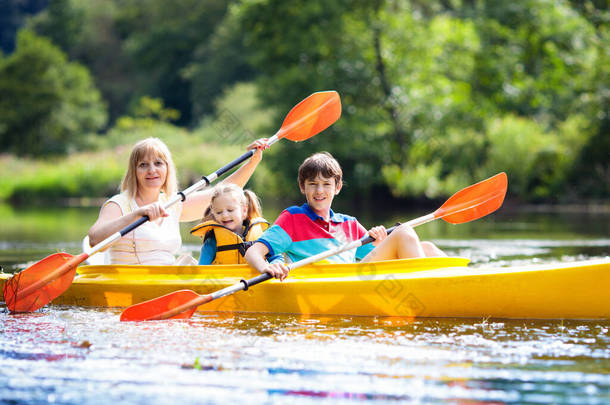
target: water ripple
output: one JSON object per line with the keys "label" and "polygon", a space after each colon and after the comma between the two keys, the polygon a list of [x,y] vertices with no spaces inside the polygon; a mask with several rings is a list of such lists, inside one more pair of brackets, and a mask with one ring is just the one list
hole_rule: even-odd
{"label": "water ripple", "polygon": [[174,402],[178,397],[182,403],[221,402],[310,403],[325,399],[337,403],[363,400],[380,403],[421,402],[587,403],[600,404],[607,400],[610,387],[609,322],[514,321],[490,322],[483,320],[422,319],[342,317],[307,317],[280,315],[252,315],[196,314],[191,320],[142,323],[119,323],[116,310],[49,307],[36,314],[14,316],[0,313],[0,401],[76,403],[105,403],[113,401],[137,404]]}

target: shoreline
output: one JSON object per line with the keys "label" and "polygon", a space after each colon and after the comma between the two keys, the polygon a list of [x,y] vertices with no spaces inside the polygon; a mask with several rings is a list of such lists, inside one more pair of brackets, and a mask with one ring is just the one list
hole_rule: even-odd
{"label": "shoreline", "polygon": [[[589,202],[584,201],[580,203],[559,203],[555,204],[547,203],[534,204],[530,203],[522,203],[512,200],[506,200],[501,209],[504,213],[512,213],[516,212],[525,213],[541,213],[594,214],[610,214],[610,201],[606,202],[595,201]],[[435,200],[425,201],[407,201],[400,199],[394,199],[375,202],[370,202],[366,203],[353,201],[352,203],[344,201],[336,205],[346,205],[359,206],[360,209],[366,209],[370,207],[376,207],[373,209],[392,210],[408,209],[422,210],[435,209],[443,205]],[[43,205],[48,207],[51,206],[57,208],[99,208],[110,197],[82,197],[78,198],[68,198],[40,204],[35,203],[27,204],[15,204],[8,201],[0,201],[0,204],[6,205],[15,208],[34,208]],[[264,205],[283,207],[299,203],[299,201],[295,201],[282,204],[282,199],[271,199]]]}
{"label": "shoreline", "polygon": [[583,204],[543,204],[537,205],[529,204],[512,207],[507,207],[506,210],[510,212],[514,210],[521,212],[542,213],[558,213],[581,214],[610,214],[610,203],[606,204],[592,203],[594,204],[581,203]]}

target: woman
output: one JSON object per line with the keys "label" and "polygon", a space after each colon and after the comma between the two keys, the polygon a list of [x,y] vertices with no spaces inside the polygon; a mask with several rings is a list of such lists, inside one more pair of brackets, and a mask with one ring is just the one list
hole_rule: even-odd
{"label": "woman", "polygon": [[[211,190],[204,190],[189,194],[183,202],[178,202],[166,210],[162,207],[177,191],[176,171],[169,149],[159,138],[147,138],[137,143],[131,152],[128,169],[121,183],[121,193],[114,196],[103,204],[98,218],[87,234],[92,247],[146,214],[150,219],[112,245],[108,249],[110,263],[121,264],[172,265],[175,261],[175,256],[181,246],[179,222],[193,221],[201,218],[211,199]],[[266,139],[259,139],[248,146],[248,149],[257,149],[249,161],[222,182],[235,184],[244,187],[262,158],[262,150],[267,147]]]}

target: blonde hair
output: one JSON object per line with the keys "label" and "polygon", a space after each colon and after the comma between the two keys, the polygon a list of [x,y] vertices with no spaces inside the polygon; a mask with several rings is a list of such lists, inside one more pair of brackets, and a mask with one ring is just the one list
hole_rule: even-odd
{"label": "blonde hair", "polygon": [[243,190],[238,186],[229,182],[228,184],[221,184],[214,187],[212,193],[210,204],[206,210],[203,219],[205,221],[214,219],[213,216],[213,208],[214,200],[220,196],[226,194],[231,194],[239,201],[241,206],[247,207],[247,219],[250,220],[257,217],[262,217],[262,210],[260,200],[253,191],[248,189]]}
{"label": "blonde hair", "polygon": [[314,179],[319,175],[325,178],[334,178],[337,185],[342,182],[342,170],[340,165],[336,159],[328,152],[320,152],[312,155],[305,160],[298,169],[298,182],[301,187],[304,187],[305,181]]}
{"label": "blonde hair", "polygon": [[145,157],[150,156],[163,160],[167,167],[167,174],[166,179],[161,189],[167,196],[171,196],[178,191],[178,187],[175,167],[169,150],[165,143],[158,138],[149,137],[136,143],[133,148],[130,157],[127,171],[121,182],[120,189],[123,192],[127,192],[130,198],[135,198],[137,191],[137,166]]}

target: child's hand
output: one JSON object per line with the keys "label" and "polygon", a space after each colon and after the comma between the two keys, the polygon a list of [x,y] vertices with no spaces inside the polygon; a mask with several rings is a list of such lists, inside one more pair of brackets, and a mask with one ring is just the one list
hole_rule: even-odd
{"label": "child's hand", "polygon": [[278,280],[283,281],[287,276],[289,272],[288,268],[285,264],[281,263],[276,263],[272,264],[269,264],[263,271],[268,273],[275,278],[280,279]]}
{"label": "child's hand", "polygon": [[369,236],[373,237],[376,241],[372,242],[373,246],[378,246],[380,242],[384,240],[387,236],[387,232],[384,226],[378,226],[371,228],[368,232]]}
{"label": "child's hand", "polygon": [[252,160],[256,163],[260,162],[262,159],[262,151],[267,149],[270,147],[267,142],[268,142],[268,138],[261,138],[256,140],[249,145],[248,144],[247,150],[255,149],[255,152],[251,159]]}

